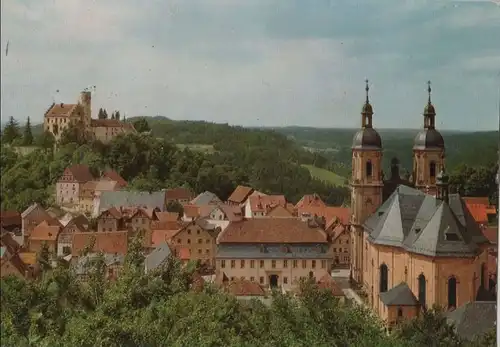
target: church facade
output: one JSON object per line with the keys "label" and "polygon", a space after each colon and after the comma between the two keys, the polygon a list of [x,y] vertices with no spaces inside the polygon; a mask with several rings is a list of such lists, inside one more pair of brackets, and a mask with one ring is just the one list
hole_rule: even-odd
{"label": "church facade", "polygon": [[383,148],[381,137],[373,127],[373,108],[369,101],[367,80],[365,104],[362,109],[362,128],[354,135],[352,147],[351,208],[351,233],[352,243],[351,276],[353,281],[362,286],[370,306],[391,326],[402,319],[417,316],[421,310],[437,305],[451,310],[479,297],[487,290],[488,283],[486,266],[488,242],[458,194],[450,194],[448,190],[448,176],[445,171],[445,145],[443,137],[435,127],[436,112],[431,100],[430,81],[428,86],[429,98],[424,110],[424,127],[415,137],[413,149],[413,170],[410,178],[400,178],[398,158],[392,158],[390,178],[385,179],[382,167]]}

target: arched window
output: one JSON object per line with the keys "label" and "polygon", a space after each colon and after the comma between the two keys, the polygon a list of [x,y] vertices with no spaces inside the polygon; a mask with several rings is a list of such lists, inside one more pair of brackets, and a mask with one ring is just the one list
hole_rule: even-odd
{"label": "arched window", "polygon": [[481,287],[486,288],[486,287],[488,283],[486,281],[486,274],[487,270],[485,262],[484,264],[483,262],[481,266],[480,281],[481,279],[480,285]]}
{"label": "arched window", "polygon": [[453,276],[448,279],[448,309],[452,308],[456,308],[457,302],[457,282],[456,278]]}
{"label": "arched window", "polygon": [[386,292],[388,289],[388,268],[386,264],[382,264],[380,267],[380,293]]}
{"label": "arched window", "polygon": [[430,176],[431,178],[435,178],[436,176],[436,163],[433,161],[431,161],[430,164]]}
{"label": "arched window", "polygon": [[418,276],[418,300],[421,306],[424,308],[426,307],[426,279],[423,273]]}
{"label": "arched window", "polygon": [[373,173],[373,166],[371,160],[368,160],[366,163],[366,176],[367,178],[371,178]]}

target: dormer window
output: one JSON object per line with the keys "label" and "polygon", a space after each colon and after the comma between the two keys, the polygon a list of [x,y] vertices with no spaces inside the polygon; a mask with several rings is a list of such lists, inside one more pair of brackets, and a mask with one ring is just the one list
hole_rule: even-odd
{"label": "dormer window", "polygon": [[446,241],[460,241],[460,239],[458,235],[454,233],[446,233],[445,236]]}

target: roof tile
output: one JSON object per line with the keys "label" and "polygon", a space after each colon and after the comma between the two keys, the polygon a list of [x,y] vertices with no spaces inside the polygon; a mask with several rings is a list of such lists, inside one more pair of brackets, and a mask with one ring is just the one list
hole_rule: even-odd
{"label": "roof tile", "polygon": [[90,251],[114,254],[126,254],[128,246],[128,237],[129,235],[127,231],[114,231],[112,232],[75,232],[73,235],[73,243],[72,254],[75,256],[79,256],[81,251],[87,246],[88,246],[95,236],[95,241],[93,249]]}
{"label": "roof tile", "polygon": [[236,188],[233,192],[228,199],[228,201],[233,203],[237,203],[239,204],[244,202],[253,191],[253,188],[245,186],[240,185],[236,187]]}

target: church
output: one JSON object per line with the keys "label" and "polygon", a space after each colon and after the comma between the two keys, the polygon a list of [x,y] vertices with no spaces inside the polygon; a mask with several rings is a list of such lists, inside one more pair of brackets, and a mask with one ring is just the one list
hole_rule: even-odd
{"label": "church", "polygon": [[468,302],[478,300],[487,292],[488,282],[486,266],[488,243],[459,194],[450,194],[448,187],[449,178],[445,170],[445,144],[442,136],[435,126],[436,111],[431,101],[431,87],[428,81],[428,100],[423,113],[423,127],[415,137],[413,148],[413,171],[409,178],[400,178],[398,158],[393,158],[391,164],[391,175],[385,180],[382,165],[383,148],[381,136],[373,127],[373,108],[369,100],[369,88],[366,80],[366,100],[362,109],[361,129],[354,136],[352,145],[351,216],[350,224],[352,242],[351,279],[363,288],[370,306],[390,327],[403,319],[417,316],[421,311],[436,305],[452,310]]}

